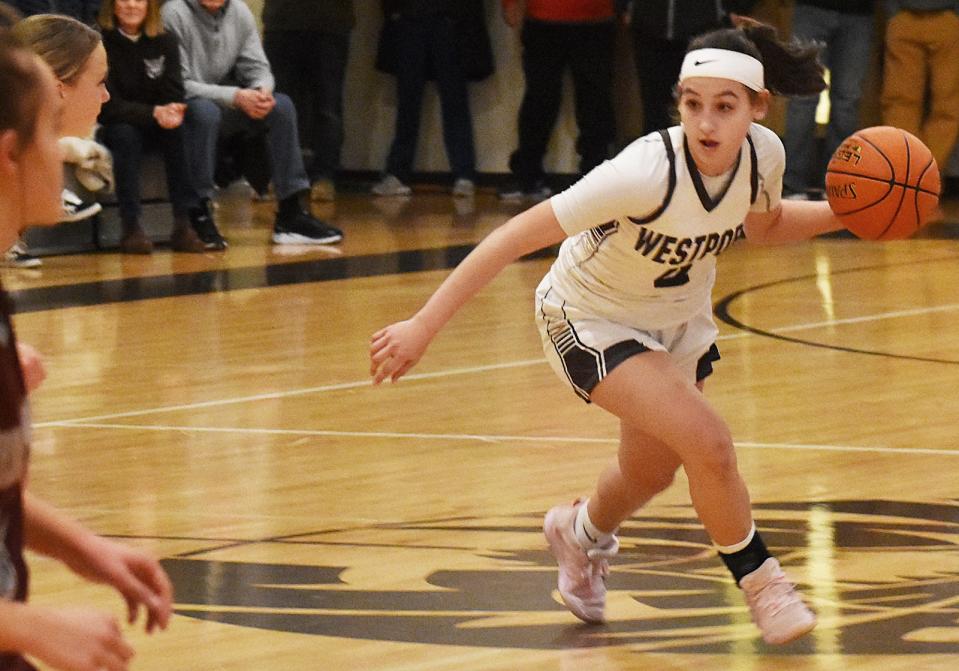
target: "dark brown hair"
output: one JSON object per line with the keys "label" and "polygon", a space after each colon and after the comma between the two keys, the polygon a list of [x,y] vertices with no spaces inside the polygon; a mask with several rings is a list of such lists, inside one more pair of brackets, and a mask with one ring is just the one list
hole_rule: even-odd
{"label": "dark brown hair", "polygon": [[689,44],[689,51],[705,48],[715,48],[744,53],[757,59],[764,65],[765,87],[774,94],[786,96],[816,95],[827,87],[824,77],[824,67],[819,59],[823,46],[817,42],[783,41],[774,27],[757,21],[751,21],[739,28],[720,29],[697,37]]}

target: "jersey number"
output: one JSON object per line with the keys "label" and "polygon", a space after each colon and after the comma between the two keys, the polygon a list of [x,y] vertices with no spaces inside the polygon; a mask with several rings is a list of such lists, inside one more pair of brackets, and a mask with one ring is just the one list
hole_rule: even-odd
{"label": "jersey number", "polygon": [[688,264],[680,267],[672,268],[668,270],[654,280],[654,287],[659,288],[666,288],[682,286],[690,281],[689,274],[692,265]]}

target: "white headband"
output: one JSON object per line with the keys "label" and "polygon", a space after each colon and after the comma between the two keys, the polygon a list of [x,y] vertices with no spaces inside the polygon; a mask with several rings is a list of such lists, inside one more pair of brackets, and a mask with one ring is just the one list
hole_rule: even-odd
{"label": "white headband", "polygon": [[728,79],[742,83],[748,88],[758,92],[764,90],[764,69],[762,63],[755,58],[744,53],[723,49],[705,48],[688,52],[684,59],[679,77],[680,82],[691,77],[711,77]]}

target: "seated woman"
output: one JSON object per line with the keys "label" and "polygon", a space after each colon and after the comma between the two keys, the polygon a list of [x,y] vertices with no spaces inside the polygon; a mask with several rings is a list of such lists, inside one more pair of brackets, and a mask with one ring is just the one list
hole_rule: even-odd
{"label": "seated woman", "polygon": [[99,21],[108,58],[109,70],[107,85],[111,98],[103,107],[99,120],[102,126],[97,136],[113,153],[116,190],[123,229],[121,248],[125,253],[149,254],[154,247],[140,225],[141,203],[140,178],[142,156],[147,151],[159,149],[163,154],[174,223],[171,246],[176,251],[202,253],[206,249],[190,224],[188,210],[199,202],[190,181],[181,126],[185,113],[184,93],[177,42],[172,34],[164,32],[159,13],[160,0],[105,0],[101,6]]}

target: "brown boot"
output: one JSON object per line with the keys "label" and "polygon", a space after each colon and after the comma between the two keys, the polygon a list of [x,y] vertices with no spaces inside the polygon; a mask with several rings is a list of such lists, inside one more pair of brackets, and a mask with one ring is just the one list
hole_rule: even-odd
{"label": "brown boot", "polygon": [[133,254],[148,255],[152,253],[153,249],[153,244],[142,229],[137,225],[136,227],[130,227],[124,234],[120,242],[121,251],[126,254]]}
{"label": "brown boot", "polygon": [[174,251],[190,253],[203,253],[207,251],[205,245],[192,228],[188,226],[175,228],[171,237],[171,247]]}

